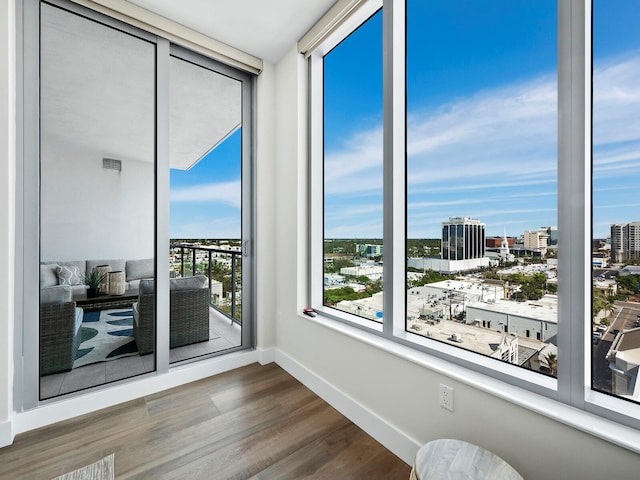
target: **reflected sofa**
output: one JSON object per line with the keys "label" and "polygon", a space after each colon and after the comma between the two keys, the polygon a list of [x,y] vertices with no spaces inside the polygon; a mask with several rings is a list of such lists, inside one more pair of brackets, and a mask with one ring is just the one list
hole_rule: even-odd
{"label": "reflected sofa", "polygon": [[[198,276],[170,279],[170,348],[178,347],[209,340],[209,314],[210,294],[207,277],[203,275]],[[141,280],[139,286],[139,294],[138,301],[133,304],[133,334],[140,354],[152,353],[155,349],[155,288],[153,280]]]}
{"label": "reflected sofa", "polygon": [[78,350],[81,338],[80,329],[83,318],[83,309],[78,307],[72,297],[72,289],[68,286],[59,285],[50,287],[42,290],[40,295],[39,360],[40,376],[71,370]]}
{"label": "reflected sofa", "polygon": [[125,272],[126,290],[137,289],[141,280],[154,278],[154,259],[137,259],[133,260],[117,259],[99,259],[97,260],[57,261],[45,261],[40,264],[40,287],[41,291],[48,288],[64,285],[71,287],[74,299],[84,298],[88,286],[84,283],[85,275],[91,272],[95,267],[106,265],[110,266],[112,272],[119,271]]}

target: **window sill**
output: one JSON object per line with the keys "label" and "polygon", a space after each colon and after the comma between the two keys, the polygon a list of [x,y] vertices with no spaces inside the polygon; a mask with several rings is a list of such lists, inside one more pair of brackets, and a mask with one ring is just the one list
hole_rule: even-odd
{"label": "window sill", "polygon": [[[579,409],[531,391],[482,374],[448,361],[353,326],[328,317],[319,312],[316,317],[309,317],[300,313],[299,318],[317,324],[386,352],[474,388],[576,429],[640,454],[640,431],[584,410]],[[555,379],[525,371],[536,377],[535,385],[555,388]],[[476,363],[478,359],[474,353],[462,351],[462,357],[466,354],[473,355]]]}

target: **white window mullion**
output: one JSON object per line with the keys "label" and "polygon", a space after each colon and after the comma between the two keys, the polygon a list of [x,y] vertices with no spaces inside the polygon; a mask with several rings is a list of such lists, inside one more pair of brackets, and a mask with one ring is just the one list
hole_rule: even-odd
{"label": "white window mullion", "polygon": [[558,272],[559,282],[558,355],[558,394],[561,401],[582,409],[584,402],[584,392],[586,373],[585,351],[588,340],[590,317],[590,215],[587,199],[590,178],[587,171],[585,144],[585,107],[586,77],[584,16],[585,12],[584,2],[560,0],[558,4],[558,167],[558,222],[561,227],[559,234]]}
{"label": "white window mullion", "polygon": [[169,277],[166,265],[167,251],[170,236],[169,229],[169,208],[157,208],[162,205],[169,205],[170,180],[169,151],[169,79],[169,42],[163,39],[158,39],[157,49],[156,108],[156,241],[156,334],[156,369],[159,374],[169,371]]}
{"label": "white window mullion", "polygon": [[323,260],[324,255],[323,248],[323,197],[324,193],[323,182],[318,180],[323,178],[324,173],[323,148],[323,56],[316,51],[309,59],[309,87],[310,91],[309,126],[309,147],[310,151],[309,180],[310,222],[309,232],[310,250],[309,270],[310,274],[308,305],[318,308],[323,305],[323,273],[324,269]]}
{"label": "white window mullion", "polygon": [[395,333],[404,331],[406,312],[406,263],[405,172],[406,168],[405,99],[405,66],[405,0],[389,0],[384,2],[383,15],[383,35],[384,105],[383,109],[384,125],[383,145],[384,163],[384,239],[384,306],[385,318],[383,329],[385,335],[391,336]]}

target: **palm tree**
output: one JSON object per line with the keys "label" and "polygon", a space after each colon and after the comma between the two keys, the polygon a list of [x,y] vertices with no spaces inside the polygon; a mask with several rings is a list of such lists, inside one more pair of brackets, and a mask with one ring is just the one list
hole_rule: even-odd
{"label": "palm tree", "polygon": [[550,373],[552,376],[556,376],[557,366],[557,355],[554,353],[549,353],[543,357],[546,361],[549,367]]}

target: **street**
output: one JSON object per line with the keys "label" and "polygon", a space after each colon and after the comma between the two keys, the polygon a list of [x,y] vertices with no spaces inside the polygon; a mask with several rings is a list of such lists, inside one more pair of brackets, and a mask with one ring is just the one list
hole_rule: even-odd
{"label": "street", "polygon": [[614,332],[632,328],[637,320],[640,313],[640,303],[616,301],[612,322],[600,341],[596,345],[592,345],[592,357],[593,361],[592,380],[592,385],[594,389],[609,393],[611,392],[611,373],[609,367],[609,363],[605,357],[611,346],[615,337]]}

